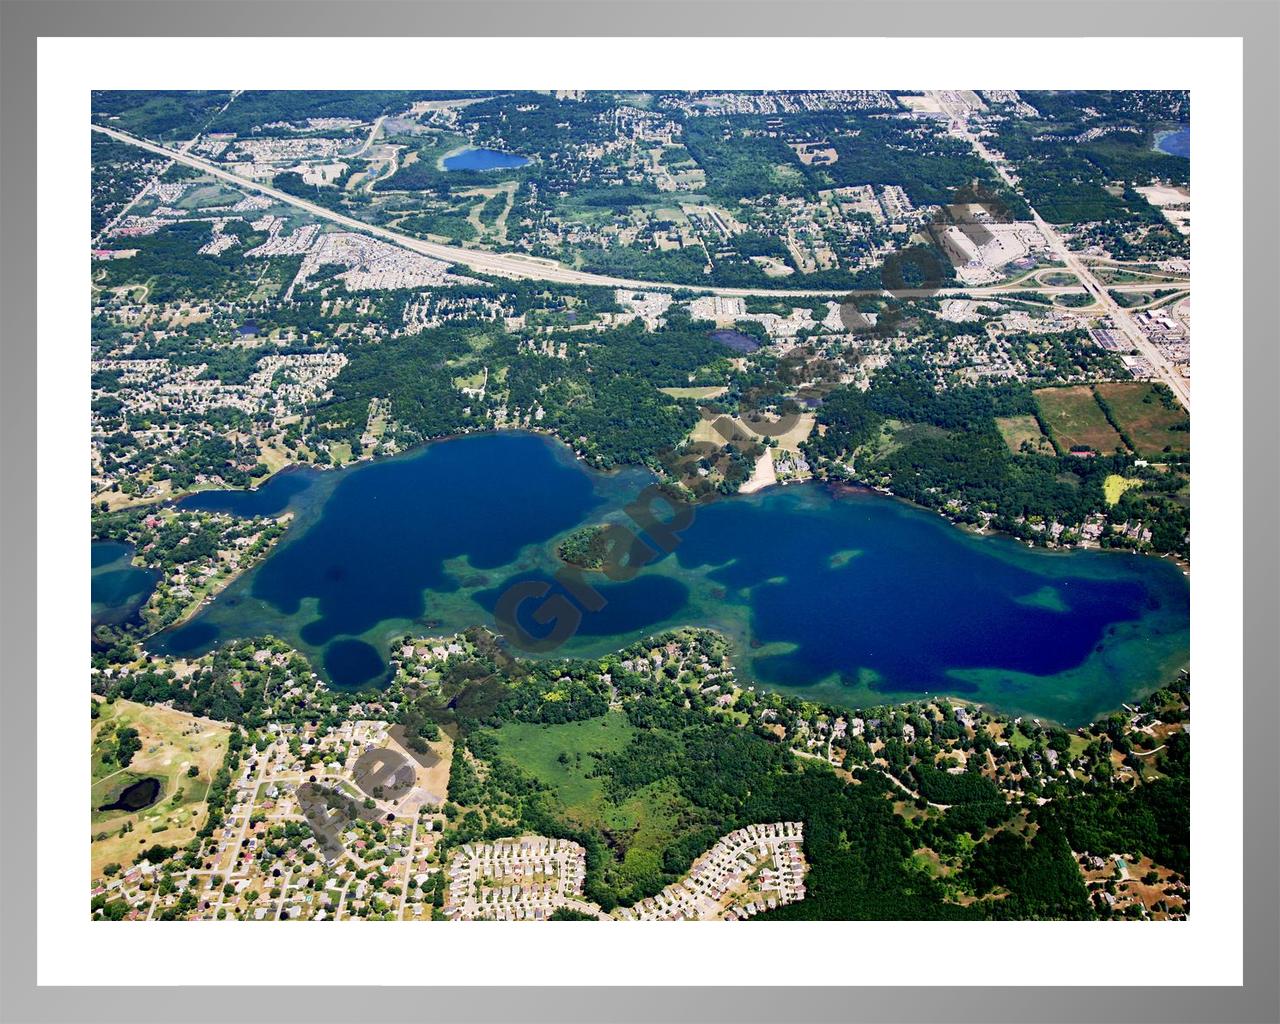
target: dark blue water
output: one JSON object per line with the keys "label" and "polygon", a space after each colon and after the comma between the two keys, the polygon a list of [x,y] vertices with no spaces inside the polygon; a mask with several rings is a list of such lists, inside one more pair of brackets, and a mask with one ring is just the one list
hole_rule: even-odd
{"label": "dark blue water", "polygon": [[[1116,623],[1132,623],[1177,596],[1176,580],[1170,594],[1156,593],[1138,571],[1110,573],[1098,578],[1075,574],[1070,558],[1058,556],[1049,580],[1043,568],[995,557],[979,543],[967,543],[953,526],[867,492],[846,492],[823,509],[806,508],[802,495],[785,491],[763,503],[722,502],[706,510],[675,555],[683,567],[709,566],[710,577],[731,592],[750,590],[755,641],[762,645],[777,642],[796,645],[793,652],[762,657],[755,663],[758,674],[771,683],[792,687],[836,674],[852,686],[869,672],[871,689],[887,693],[918,691],[977,693],[980,685],[956,679],[955,670],[1002,668],[1046,677],[1081,666]],[[1049,584],[1057,599],[1052,609],[1026,600]],[[842,559],[831,555],[849,547],[857,550]]]}
{"label": "dark blue water", "polygon": [[443,165],[446,170],[474,170],[481,171],[497,169],[508,169],[522,167],[531,162],[528,158],[518,155],[485,148],[475,148],[466,150],[443,159]]}
{"label": "dark blue water", "polygon": [[714,340],[735,352],[742,353],[748,353],[756,351],[760,346],[759,340],[736,330],[724,329],[719,329],[710,332],[710,337]]}
{"label": "dark blue water", "polygon": [[156,802],[163,793],[161,780],[153,777],[147,777],[134,782],[122,790],[112,802],[96,808],[100,812],[114,810],[138,811],[147,807]]}
{"label": "dark blue water", "polygon": [[122,625],[138,621],[138,613],[150,596],[159,577],[156,571],[131,565],[134,548],[124,543],[101,541],[91,545],[91,624],[95,627],[101,625]]}
{"label": "dark blue water", "polygon": [[[881,495],[806,484],[701,506],[674,550],[625,583],[585,573],[594,595],[571,599],[576,627],[570,640],[552,654],[597,656],[660,630],[687,623],[720,628],[734,641],[742,674],[759,683],[850,706],[926,693],[962,694],[1004,709],[1069,722],[1084,721],[1162,683],[1187,660],[1188,584],[1175,565],[1155,559],[1101,552],[1044,553],[1004,539],[976,538],[932,515]],[[385,678],[387,649],[403,633],[442,635],[477,624],[493,625],[498,598],[514,583],[541,579],[562,599],[573,592],[554,582],[556,540],[584,522],[622,521],[620,510],[648,481],[636,472],[609,477],[586,470],[559,443],[528,434],[496,434],[434,444],[410,456],[305,478],[309,485],[291,495],[298,515],[287,539],[253,572],[230,587],[192,621],[156,639],[155,650],[195,654],[226,638],[270,633],[294,641],[337,685],[358,686]],[[521,603],[516,621],[534,637],[558,624],[536,613],[557,610],[540,599]],[[276,502],[271,483],[257,496],[223,494],[222,502]]]}
{"label": "dark blue water", "polygon": [[276,516],[290,508],[298,497],[308,491],[316,482],[322,472],[303,467],[288,467],[271,477],[257,489],[244,491],[203,491],[186,496],[177,502],[178,507],[250,517],[259,516]]}
{"label": "dark blue water", "polygon": [[1186,158],[1190,157],[1190,130],[1188,125],[1160,137],[1156,144],[1156,149],[1169,155]]}
{"label": "dark blue water", "polygon": [[[589,477],[542,439],[532,436],[489,435],[429,446],[409,457],[367,465],[347,474],[294,474],[294,479],[277,477],[258,492],[205,492],[184,500],[184,504],[249,515],[278,510],[302,493],[334,484],[312,524],[293,534],[253,573],[248,596],[235,586],[213,604],[235,607],[247,597],[273,621],[306,613],[297,635],[310,648],[324,648],[339,640],[339,645],[324,652],[325,666],[336,683],[358,685],[379,678],[385,668],[385,653],[356,638],[387,621],[424,621],[435,611],[427,595],[448,595],[468,583],[474,588],[490,582],[485,572],[512,564],[522,548],[573,528],[601,503]],[[218,615],[202,615],[161,638],[159,648],[174,653],[193,653],[238,630],[217,626]],[[445,568],[447,560],[466,559],[461,580]]]}

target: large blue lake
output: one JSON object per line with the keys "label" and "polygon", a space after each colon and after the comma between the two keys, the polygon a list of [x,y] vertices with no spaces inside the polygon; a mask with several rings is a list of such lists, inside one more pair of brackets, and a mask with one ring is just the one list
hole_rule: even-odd
{"label": "large blue lake", "polygon": [[[587,574],[604,601],[553,654],[595,656],[682,623],[717,627],[733,639],[741,672],[759,683],[849,707],[939,693],[960,695],[1011,711],[1079,724],[1159,685],[1188,662],[1188,584],[1182,572],[1168,561],[1115,553],[1036,551],[1007,539],[975,536],[930,514],[879,494],[810,483],[699,506],[674,550],[623,583]],[[235,582],[191,621],[150,641],[152,650],[177,654],[199,653],[226,639],[270,633],[287,639],[309,654],[334,685],[358,687],[383,680],[391,642],[404,634],[443,634],[478,624],[494,626],[498,598],[515,582],[549,583],[551,596],[566,593],[554,579],[558,539],[585,522],[628,522],[621,509],[652,481],[642,470],[603,475],[583,467],[565,446],[542,436],[501,432],[436,443],[404,456],[339,471],[285,470],[255,492],[203,492],[181,504],[242,514],[296,512],[288,537],[254,570]],[[532,634],[554,625],[534,621],[544,599],[526,601],[517,620]]]}
{"label": "large blue lake", "polygon": [[469,148],[444,158],[443,165],[446,170],[476,170],[481,171],[497,169],[511,169],[527,165],[530,161],[527,157],[486,148]]}

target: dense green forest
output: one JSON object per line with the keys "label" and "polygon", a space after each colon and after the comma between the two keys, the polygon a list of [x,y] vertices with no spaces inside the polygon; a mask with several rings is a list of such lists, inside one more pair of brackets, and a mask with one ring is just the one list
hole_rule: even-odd
{"label": "dense green forest", "polygon": [[[1190,114],[1187,94],[1174,91],[1094,91],[1053,93],[1033,92],[1026,95],[1044,118],[1039,120],[1008,119],[999,125],[999,145],[1004,154],[1017,165],[1023,190],[1041,215],[1054,224],[1101,222],[1160,225],[1162,215],[1132,188],[1156,180],[1185,185],[1189,182],[1190,160],[1160,152],[1154,148],[1155,131],[1188,121]],[[1105,128],[1107,132],[1093,139],[1082,138],[1090,129]],[[1165,236],[1169,244],[1177,246],[1176,233]]]}

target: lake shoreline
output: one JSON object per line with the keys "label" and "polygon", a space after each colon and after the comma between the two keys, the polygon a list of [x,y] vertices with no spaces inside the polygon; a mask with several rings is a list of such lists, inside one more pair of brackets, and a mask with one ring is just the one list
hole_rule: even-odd
{"label": "lake shoreline", "polygon": [[[185,498],[212,491],[223,491],[253,494],[282,473],[301,470],[336,472],[418,454],[430,446],[480,435],[528,434],[553,439],[568,448],[576,460],[593,472],[612,477],[631,468],[653,471],[642,464],[629,464],[606,469],[593,465],[579,449],[552,429],[533,426],[496,427],[486,425],[480,428],[455,431],[439,437],[430,438],[390,455],[363,454],[341,465],[323,465],[305,462],[287,462],[268,475],[247,486],[198,487],[176,494],[159,496],[114,510],[119,511],[149,504],[178,506]],[[1037,545],[1009,531],[989,526],[982,527],[956,519],[943,510],[930,508],[895,493],[892,489],[853,481],[814,477],[807,481],[780,481],[762,482],[729,495],[718,496],[717,500],[754,496],[784,488],[791,484],[807,482],[874,493],[894,499],[920,511],[935,514],[966,534],[983,537],[1004,537],[1029,547],[1049,552],[1092,551],[1141,555],[1172,562],[1190,578],[1191,568],[1189,560],[1170,553],[1142,552],[1120,547],[1108,548],[1081,543],[1069,544]],[[655,473],[653,482],[660,482]]]}

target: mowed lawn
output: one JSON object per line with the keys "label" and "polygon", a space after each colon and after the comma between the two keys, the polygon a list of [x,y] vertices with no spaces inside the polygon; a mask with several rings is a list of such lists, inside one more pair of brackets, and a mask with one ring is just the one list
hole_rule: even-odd
{"label": "mowed lawn", "polygon": [[1108,404],[1116,421],[1136,447],[1139,455],[1146,457],[1158,457],[1164,454],[1185,455],[1190,453],[1190,417],[1175,399],[1166,405],[1159,390],[1150,383],[1141,382],[1097,384],[1097,391]]}
{"label": "mowed lawn", "polygon": [[1082,445],[1106,454],[1126,448],[1117,431],[1112,427],[1095,398],[1091,387],[1087,385],[1040,389],[1033,392],[1042,417],[1062,452]]}
{"label": "mowed lawn", "polygon": [[[100,716],[91,723],[92,748],[91,835],[107,837],[93,840],[91,850],[92,872],[96,878],[105,864],[115,862],[127,867],[141,850],[155,844],[181,847],[191,840],[203,822],[208,789],[225,756],[229,732],[227,724],[200,719],[173,709],[117,699],[113,702],[98,701]],[[98,811],[98,807],[111,802],[127,785],[146,777],[161,779],[162,793],[156,802],[138,812]],[[138,731],[141,746],[125,769],[114,758],[117,729],[130,726]],[[121,836],[120,831],[126,824],[133,828]],[[188,772],[193,765],[197,771],[193,777]]]}

